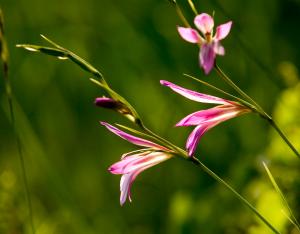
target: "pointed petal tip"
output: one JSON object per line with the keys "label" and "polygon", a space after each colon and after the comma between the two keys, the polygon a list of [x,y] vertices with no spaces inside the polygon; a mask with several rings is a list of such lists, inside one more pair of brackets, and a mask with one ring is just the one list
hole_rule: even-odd
{"label": "pointed petal tip", "polygon": [[165,86],[169,86],[170,84],[171,83],[165,80],[160,80],[160,84]]}
{"label": "pointed petal tip", "polygon": [[184,125],[186,124],[182,121],[184,120],[180,120],[179,122],[175,124],[175,128],[176,127],[188,126],[189,125]]}
{"label": "pointed petal tip", "polygon": [[103,121],[99,121],[100,124],[104,126],[108,126],[109,124],[108,123]]}
{"label": "pointed petal tip", "polygon": [[111,174],[113,170],[114,170],[112,166],[107,169]]}
{"label": "pointed petal tip", "polygon": [[228,35],[230,32],[233,22],[231,21],[228,22],[218,26],[216,30],[215,40],[216,39],[217,40],[221,40],[228,36]]}

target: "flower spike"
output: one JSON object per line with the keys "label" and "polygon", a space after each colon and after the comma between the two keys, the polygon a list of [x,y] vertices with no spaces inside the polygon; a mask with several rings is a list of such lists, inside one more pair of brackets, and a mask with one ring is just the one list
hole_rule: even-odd
{"label": "flower spike", "polygon": [[239,103],[227,100],[217,97],[197,92],[183,88],[172,83],[167,81],[161,81],[162,85],[169,87],[174,91],[187,98],[198,102],[205,103],[209,103],[220,104],[212,108],[195,112],[187,116],[177,123],[176,126],[196,126],[188,138],[186,145],[186,150],[191,158],[194,154],[197,146],[201,138],[207,131],[220,123],[243,114],[252,111],[246,107]]}

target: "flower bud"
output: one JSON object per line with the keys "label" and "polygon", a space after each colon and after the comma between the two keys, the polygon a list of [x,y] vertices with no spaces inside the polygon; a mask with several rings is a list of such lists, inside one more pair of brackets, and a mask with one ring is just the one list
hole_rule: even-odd
{"label": "flower bud", "polygon": [[135,121],[136,118],[134,116],[132,112],[126,105],[119,101],[112,98],[104,97],[97,97],[94,102],[96,106],[105,108],[114,110],[118,112],[126,117],[132,121]]}

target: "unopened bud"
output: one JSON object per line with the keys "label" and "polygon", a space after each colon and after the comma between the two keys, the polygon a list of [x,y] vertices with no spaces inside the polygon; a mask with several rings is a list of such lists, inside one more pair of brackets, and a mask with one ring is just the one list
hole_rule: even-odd
{"label": "unopened bud", "polygon": [[131,111],[126,105],[119,101],[111,98],[105,97],[98,97],[100,98],[96,98],[94,103],[95,103],[96,106],[105,108],[114,110],[118,112],[126,117],[132,121],[135,121],[135,118]]}

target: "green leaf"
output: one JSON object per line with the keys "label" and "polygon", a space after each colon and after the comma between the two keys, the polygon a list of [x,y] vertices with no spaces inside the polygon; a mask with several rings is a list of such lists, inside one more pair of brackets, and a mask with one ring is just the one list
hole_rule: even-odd
{"label": "green leaf", "polygon": [[[265,162],[262,162],[264,167],[271,182],[276,191],[280,196],[282,200],[283,204],[289,212],[290,213],[290,217],[288,217],[288,219],[300,232],[300,226],[291,209],[284,195],[280,189],[276,181],[271,172],[267,166]],[[287,214],[284,215],[288,216]]]}
{"label": "green leaf", "polygon": [[19,44],[15,47],[23,48],[29,51],[34,52],[39,52],[52,56],[58,57],[59,59],[66,58],[67,60],[67,54],[63,51],[59,49],[48,47],[39,46],[35,45],[25,44]]}

